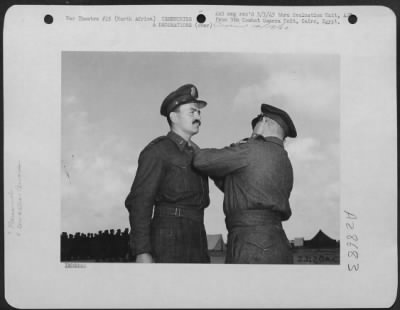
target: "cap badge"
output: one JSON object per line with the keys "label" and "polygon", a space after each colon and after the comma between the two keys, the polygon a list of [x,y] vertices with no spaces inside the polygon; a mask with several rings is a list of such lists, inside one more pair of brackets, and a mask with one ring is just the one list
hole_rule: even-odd
{"label": "cap badge", "polygon": [[192,85],[190,93],[192,97],[195,97],[196,91],[194,87]]}

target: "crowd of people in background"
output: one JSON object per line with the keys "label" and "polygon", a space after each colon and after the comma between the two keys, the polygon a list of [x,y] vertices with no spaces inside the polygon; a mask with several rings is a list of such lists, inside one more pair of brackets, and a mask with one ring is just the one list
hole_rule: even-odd
{"label": "crowd of people in background", "polygon": [[76,260],[103,262],[118,262],[131,261],[131,258],[129,250],[129,231],[127,227],[123,232],[119,229],[116,230],[112,229],[99,232],[95,234],[91,233],[86,234],[77,232],[73,235],[65,232],[61,233],[61,261],[78,261]]}

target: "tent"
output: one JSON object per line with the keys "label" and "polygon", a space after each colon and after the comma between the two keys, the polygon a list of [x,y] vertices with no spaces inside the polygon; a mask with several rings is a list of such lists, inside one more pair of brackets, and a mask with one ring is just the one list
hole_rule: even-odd
{"label": "tent", "polygon": [[339,246],[336,240],[333,239],[329,237],[324,233],[320,230],[318,232],[312,239],[304,241],[304,245],[305,247],[314,248],[328,248],[337,247]]}
{"label": "tent", "polygon": [[214,234],[210,235],[207,235],[208,249],[208,250],[215,251],[224,251],[225,249],[225,245],[223,241],[222,234]]}

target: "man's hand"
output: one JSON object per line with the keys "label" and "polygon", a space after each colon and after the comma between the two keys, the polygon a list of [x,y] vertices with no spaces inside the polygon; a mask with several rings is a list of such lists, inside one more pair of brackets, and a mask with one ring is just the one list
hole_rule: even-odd
{"label": "man's hand", "polygon": [[140,254],[136,256],[136,263],[153,263],[153,260],[151,254],[147,253],[142,253],[144,254]]}

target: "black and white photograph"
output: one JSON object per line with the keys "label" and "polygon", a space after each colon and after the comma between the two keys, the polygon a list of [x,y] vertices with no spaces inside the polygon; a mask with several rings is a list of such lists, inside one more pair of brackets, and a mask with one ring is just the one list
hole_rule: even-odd
{"label": "black and white photograph", "polygon": [[143,308],[389,308],[397,297],[397,120],[396,73],[396,14],[384,6],[118,5],[16,5],[9,8],[4,19],[4,259],[5,299],[14,308],[122,309]]}
{"label": "black and white photograph", "polygon": [[[338,55],[288,55],[221,53],[139,53],[63,52],[62,57],[62,209],[61,261],[114,262],[140,261],[141,257],[157,256],[148,262],[185,263],[254,263],[339,264],[339,215],[340,95],[339,91],[340,59]],[[273,128],[264,128],[255,136],[257,116],[264,114]],[[179,109],[181,115],[169,115]]]}

